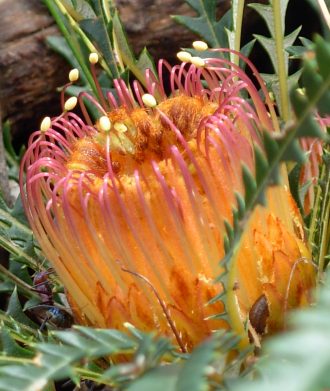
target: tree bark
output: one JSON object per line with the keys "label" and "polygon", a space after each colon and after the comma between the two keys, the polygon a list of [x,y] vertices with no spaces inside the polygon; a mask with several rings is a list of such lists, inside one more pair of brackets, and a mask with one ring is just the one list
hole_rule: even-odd
{"label": "tree bark", "polygon": [[52,115],[59,110],[56,88],[62,84],[65,78],[68,67],[63,59],[46,46],[45,38],[50,35],[58,34],[56,27],[46,8],[42,5],[40,0],[0,0],[0,102],[3,114],[3,119],[10,119],[13,135],[27,135],[33,130],[37,128],[41,117],[48,113]]}

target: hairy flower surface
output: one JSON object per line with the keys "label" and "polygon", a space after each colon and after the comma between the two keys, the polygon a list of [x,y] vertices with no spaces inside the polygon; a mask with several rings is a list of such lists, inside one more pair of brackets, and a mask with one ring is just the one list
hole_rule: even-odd
{"label": "hairy flower surface", "polygon": [[[31,137],[22,165],[22,175],[26,171],[25,187],[21,179],[23,202],[27,215],[40,246],[66,287],[78,321],[100,327],[111,327],[122,329],[126,321],[143,330],[153,330],[173,338],[184,352],[189,350],[214,330],[230,327],[224,319],[213,317],[226,309],[221,301],[207,303],[222,291],[222,285],[213,281],[223,270],[220,261],[224,255],[224,221],[232,222],[232,209],[236,202],[235,192],[243,194],[242,162],[254,173],[254,143],[262,147],[261,130],[276,131],[271,104],[267,109],[256,88],[243,71],[227,60],[212,58],[171,67],[164,61],[160,61],[157,77],[147,70],[145,89],[136,81],[129,87],[121,80],[114,80],[115,92],[100,100],[101,104],[88,96],[100,113],[100,119],[94,125],[84,106],[85,93],[78,99],[84,116],[83,120],[74,113],[66,111],[60,116],[47,121]],[[267,207],[257,207],[247,226],[236,260],[234,302],[226,307],[229,312],[238,314],[239,330],[248,320],[250,310],[260,297],[266,297],[268,332],[283,328],[283,316],[287,309],[308,303],[308,290],[314,285],[314,270],[310,263],[299,213],[285,185],[270,188],[267,194]],[[237,317],[233,316],[232,327],[236,327]],[[256,78],[260,83],[260,77],[252,66]]]}

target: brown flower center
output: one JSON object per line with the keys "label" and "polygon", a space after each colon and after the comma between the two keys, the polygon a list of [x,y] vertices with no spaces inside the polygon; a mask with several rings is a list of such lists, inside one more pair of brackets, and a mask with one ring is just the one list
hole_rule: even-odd
{"label": "brown flower center", "polygon": [[[176,145],[180,150],[182,147],[175,133],[169,124],[160,114],[161,111],[175,127],[179,129],[184,138],[188,141],[194,138],[199,124],[203,117],[210,115],[216,110],[217,105],[198,97],[177,96],[161,102],[156,109],[150,110],[139,108],[129,111],[122,107],[111,111],[108,115],[112,125],[110,132],[111,154],[112,167],[115,174],[122,175],[129,174],[140,165],[151,160],[159,161],[163,159],[171,145]],[[106,157],[106,134],[100,131],[94,136],[78,139],[73,146],[73,151],[67,163],[67,168],[90,172],[98,177],[102,177],[108,171]]]}

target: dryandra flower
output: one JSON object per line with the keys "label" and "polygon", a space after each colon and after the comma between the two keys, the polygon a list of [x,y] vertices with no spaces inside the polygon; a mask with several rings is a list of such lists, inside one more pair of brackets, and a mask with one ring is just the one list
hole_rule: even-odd
{"label": "dryandra flower", "polygon": [[[214,282],[224,269],[219,261],[224,257],[225,220],[232,224],[232,209],[237,203],[236,193],[243,194],[242,163],[254,172],[254,143],[262,147],[262,130],[276,131],[277,127],[270,101],[266,107],[255,86],[241,69],[224,58],[193,58],[171,68],[165,61],[159,61],[157,77],[150,70],[146,71],[144,88],[137,80],[128,87],[123,80],[114,80],[115,93],[100,98],[101,104],[85,93],[78,98],[84,119],[69,111],[77,102],[70,102],[59,117],[45,120],[41,129],[31,136],[22,166],[22,175],[26,170],[26,184],[21,183],[24,206],[34,233],[43,251],[64,283],[78,321],[95,326],[122,329],[127,321],[141,330],[152,330],[172,338],[186,352],[213,331],[222,328],[234,327],[246,338],[245,326],[249,320],[249,312],[263,299],[267,307],[260,316],[267,319],[264,328],[271,332],[283,327],[284,312],[290,308],[306,304],[309,299],[308,291],[314,285],[314,272],[309,257],[300,216],[286,185],[269,188],[266,207],[257,207],[247,225],[235,264],[234,284],[227,293],[233,298],[227,309],[231,324],[216,315],[225,312],[223,301],[209,301],[223,290],[222,284]],[[101,114],[94,125],[85,108],[84,99],[89,99]],[[249,64],[266,97],[267,93],[255,69]]]}

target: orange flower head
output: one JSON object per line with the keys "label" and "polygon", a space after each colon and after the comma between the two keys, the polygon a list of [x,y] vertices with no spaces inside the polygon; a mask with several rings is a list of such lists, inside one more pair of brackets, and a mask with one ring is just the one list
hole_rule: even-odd
{"label": "orange flower head", "polygon": [[[234,285],[229,304],[209,301],[223,290],[223,284],[214,282],[223,270],[225,222],[233,223],[232,209],[236,204],[236,193],[245,194],[241,169],[243,163],[254,172],[254,143],[262,147],[261,130],[273,131],[278,126],[271,119],[272,108],[269,99],[266,107],[253,83],[241,69],[224,58],[196,59],[171,67],[163,60],[159,62],[157,77],[148,69],[144,87],[136,80],[128,87],[123,80],[114,80],[115,91],[100,99],[101,104],[85,93],[78,97],[84,120],[72,112],[68,102],[62,115],[47,121],[31,137],[22,165],[22,172],[26,171],[26,184],[21,183],[23,203],[32,228],[43,251],[64,283],[79,321],[95,326],[122,329],[127,322],[142,330],[154,330],[173,339],[183,351],[187,351],[215,330],[234,326],[246,340],[247,332],[243,327],[263,300],[265,324],[262,328],[272,332],[283,327],[283,314],[287,309],[304,304],[309,301],[308,290],[314,285],[314,271],[310,263],[299,213],[285,185],[271,188],[267,194],[267,207],[257,207],[248,224],[235,260]],[[101,114],[95,124],[91,121],[84,106],[87,97]],[[267,92],[255,68],[248,63],[267,98]],[[227,311],[231,321],[215,316]]]}

